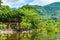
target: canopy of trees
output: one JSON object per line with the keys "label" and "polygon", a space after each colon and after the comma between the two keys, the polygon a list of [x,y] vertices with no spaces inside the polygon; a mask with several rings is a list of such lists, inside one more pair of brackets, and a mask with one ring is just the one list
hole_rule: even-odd
{"label": "canopy of trees", "polygon": [[[6,20],[10,20],[11,18],[18,19],[20,21],[20,24],[22,29],[25,29],[25,30],[32,30],[34,32],[31,35],[29,40],[31,39],[31,40],[46,40],[46,37],[48,38],[49,37],[49,38],[53,38],[48,40],[54,40],[54,37],[56,34],[57,33],[60,32],[60,21],[59,20],[43,20],[43,17],[41,15],[38,14],[41,13],[35,9],[33,6],[30,6],[30,5],[26,5],[18,9],[15,10],[12,10],[9,8],[9,6],[2,6],[0,7],[0,21],[6,21]],[[24,39],[21,39],[21,40],[24,40]],[[48,35],[46,36],[46,35]],[[47,37],[47,36],[49,36]],[[45,35],[44,35],[45,34]]]}

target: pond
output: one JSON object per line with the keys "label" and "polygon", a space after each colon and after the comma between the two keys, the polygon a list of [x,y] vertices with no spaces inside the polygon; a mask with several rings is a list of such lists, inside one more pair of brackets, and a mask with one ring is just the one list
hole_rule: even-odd
{"label": "pond", "polygon": [[22,40],[22,39],[24,35],[28,35],[31,31],[28,31],[18,32],[10,30],[11,31],[7,30],[0,30],[0,40]]}
{"label": "pond", "polygon": [[[4,32],[6,33],[2,32],[0,34],[0,40],[56,40],[60,40],[60,33],[56,33],[53,38],[52,36],[51,39],[49,39],[47,35],[44,33],[40,34],[38,33],[34,34],[36,33],[29,33],[29,31],[25,32],[27,31],[22,31],[24,32],[13,32],[15,33],[12,32],[8,33]],[[36,35],[37,34],[39,35]],[[33,35],[33,36],[32,37],[32,35]],[[38,38],[37,39],[37,37],[38,37]],[[42,39],[42,37],[43,37],[43,38]]]}
{"label": "pond", "polygon": [[19,33],[16,33],[12,34],[6,34],[0,35],[0,40],[21,40],[19,38],[20,34]]}

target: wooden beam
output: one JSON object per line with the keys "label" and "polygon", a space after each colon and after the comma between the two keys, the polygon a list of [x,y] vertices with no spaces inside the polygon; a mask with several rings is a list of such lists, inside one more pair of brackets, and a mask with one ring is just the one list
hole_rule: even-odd
{"label": "wooden beam", "polygon": [[10,25],[12,24],[8,24],[9,25],[8,28],[10,31],[11,29]]}

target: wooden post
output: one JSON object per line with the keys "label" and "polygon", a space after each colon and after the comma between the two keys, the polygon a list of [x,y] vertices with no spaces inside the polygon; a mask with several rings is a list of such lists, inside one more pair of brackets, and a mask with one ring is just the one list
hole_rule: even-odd
{"label": "wooden post", "polygon": [[11,30],[11,29],[10,25],[12,24],[9,24],[9,28],[7,29]]}
{"label": "wooden post", "polygon": [[[17,40],[20,40],[20,32],[17,32]],[[21,23],[17,22],[17,30],[20,30],[20,25],[19,24]]]}
{"label": "wooden post", "polygon": [[17,28],[19,31],[20,27],[18,21],[17,24]]}

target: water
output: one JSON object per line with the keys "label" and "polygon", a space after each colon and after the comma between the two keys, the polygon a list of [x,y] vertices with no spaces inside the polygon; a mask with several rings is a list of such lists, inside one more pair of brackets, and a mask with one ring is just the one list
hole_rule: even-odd
{"label": "water", "polygon": [[[29,38],[31,37],[31,34],[27,32],[26,34],[25,31],[23,32],[16,32],[12,33],[14,32],[9,33],[5,33],[1,34],[0,32],[0,40],[33,40]],[[60,40],[60,32],[58,33],[56,33],[53,38],[48,38],[50,37],[46,36],[47,34],[44,33],[43,35],[45,35],[46,37],[47,38],[43,40]],[[41,36],[42,36],[42,35],[41,34]],[[36,38],[36,40],[37,40],[37,39]]]}
{"label": "water", "polygon": [[[11,30],[5,30],[4,32],[3,30],[0,30],[0,40],[22,40],[24,36],[24,35],[28,35],[30,33],[30,31],[16,32]],[[32,32],[32,31],[31,31]],[[22,37],[23,36],[23,37]]]}

